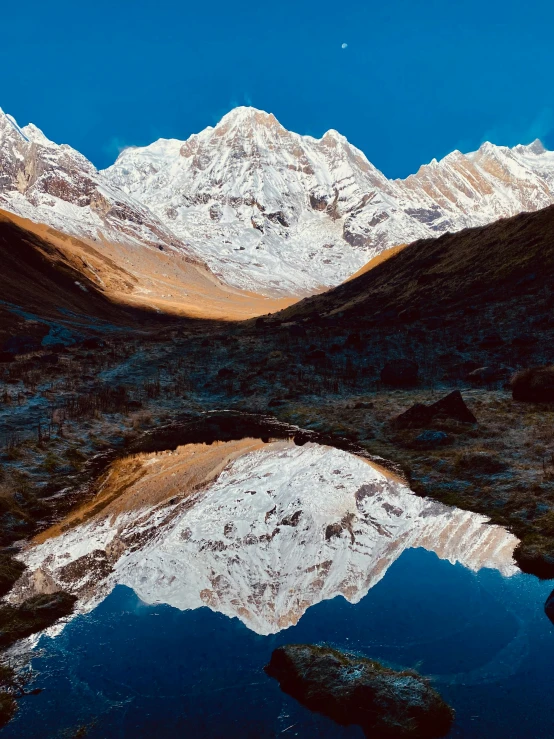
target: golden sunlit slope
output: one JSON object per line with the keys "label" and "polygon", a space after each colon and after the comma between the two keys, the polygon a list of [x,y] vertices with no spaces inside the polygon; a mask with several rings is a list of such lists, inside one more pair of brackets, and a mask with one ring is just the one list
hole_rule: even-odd
{"label": "golden sunlit slope", "polygon": [[96,243],[68,236],[45,225],[38,224],[0,210],[0,250],[2,255],[1,300],[42,316],[45,310],[51,315],[61,308],[83,314],[97,315],[99,310],[105,320],[127,323],[129,308],[146,314],[160,314],[210,320],[241,320],[282,309],[294,302],[294,298],[277,300],[232,288],[221,283],[204,265],[176,252],[169,252],[141,246],[117,244],[106,242]]}
{"label": "golden sunlit slope", "polygon": [[401,244],[390,248],[372,258],[355,273],[343,282],[349,282],[364,274],[396,254],[407,246],[407,244]]}
{"label": "golden sunlit slope", "polygon": [[[245,438],[245,439],[207,444],[187,444],[169,451],[133,455],[113,462],[97,484],[97,491],[94,497],[72,511],[60,522],[43,531],[34,538],[34,543],[41,543],[95,517],[114,517],[132,510],[147,510],[166,501],[175,496],[185,497],[194,493],[216,478],[229,463],[240,456],[264,447],[265,443],[261,439]],[[284,445],[293,442],[279,442]]]}

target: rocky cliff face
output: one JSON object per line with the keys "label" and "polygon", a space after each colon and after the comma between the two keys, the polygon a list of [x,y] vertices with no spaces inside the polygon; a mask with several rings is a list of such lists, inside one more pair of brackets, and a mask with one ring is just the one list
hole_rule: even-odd
{"label": "rocky cliff face", "polygon": [[[501,527],[487,525],[485,517],[448,507],[412,494],[406,487],[389,479],[360,458],[332,448],[309,444],[302,447],[279,441],[244,455],[228,465],[216,481],[191,496],[173,496],[168,503],[98,517],[29,549],[23,556],[29,569],[10,595],[15,598],[62,588],[80,596],[80,611],[89,611],[119,583],[132,587],[146,603],[164,602],[183,610],[205,606],[240,620],[257,634],[273,634],[298,622],[311,605],[340,595],[355,604],[383,577],[392,563],[409,547],[423,547],[452,562],[460,562],[470,568],[492,567],[509,576],[516,570],[511,556],[517,540]],[[144,464],[153,485],[158,483],[163,457],[152,456]],[[172,475],[171,485],[178,488],[179,480]],[[140,485],[148,485],[148,478],[142,476]]]}
{"label": "rocky cliff face", "polygon": [[31,124],[21,129],[11,117],[0,111],[0,207],[36,222],[42,222],[66,233],[90,239],[100,243],[105,240],[176,250],[191,255],[185,245],[145,207],[113,185],[81,154],[67,145],[58,145],[49,140],[38,128]]}
{"label": "rocky cliff face", "polygon": [[510,149],[485,143],[474,153],[453,152],[440,161],[433,161],[405,180],[389,180],[340,134],[332,130],[319,139],[288,132],[272,115],[249,107],[232,110],[217,124],[184,141],[161,139],[146,147],[125,149],[111,167],[101,172],[70,146],[53,144],[33,124],[20,129],[10,117],[0,113],[0,207],[76,235],[180,249],[207,263],[216,274],[234,286],[272,295],[303,295],[341,283],[381,251],[399,244],[489,222],[524,211],[532,211],[554,203],[554,152],[546,151],[539,142]]}

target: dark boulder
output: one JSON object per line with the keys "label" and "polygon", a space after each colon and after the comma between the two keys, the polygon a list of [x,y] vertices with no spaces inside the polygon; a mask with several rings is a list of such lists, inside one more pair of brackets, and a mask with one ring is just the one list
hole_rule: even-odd
{"label": "dark boulder", "polygon": [[416,404],[400,415],[394,420],[394,425],[399,428],[424,428],[434,420],[441,417],[455,420],[464,423],[477,423],[477,419],[469,409],[465,403],[459,390],[450,393],[438,401],[428,406],[421,403]]}
{"label": "dark boulder", "polygon": [[434,417],[441,415],[457,420],[464,423],[477,423],[477,419],[467,406],[459,390],[455,390],[430,406],[429,409],[432,413]]}
{"label": "dark boulder", "polygon": [[514,400],[529,402],[554,402],[554,365],[526,369],[518,373],[512,378],[511,383],[512,395]]}
{"label": "dark boulder", "polygon": [[508,368],[501,366],[484,366],[476,369],[469,373],[467,378],[471,383],[479,385],[485,385],[490,384],[508,379],[512,371]]}
{"label": "dark boulder", "polygon": [[[520,542],[514,551],[514,558],[521,570],[525,573],[532,574],[541,579],[554,579],[554,549],[552,545],[552,537],[539,537],[535,540]],[[551,602],[547,615],[551,614],[553,605]]]}
{"label": "dark boulder", "polygon": [[380,376],[383,383],[395,387],[408,387],[416,385],[418,381],[418,367],[417,363],[411,360],[401,359],[397,359],[386,363],[381,372]]}
{"label": "dark boulder", "polygon": [[552,623],[554,623],[554,591],[552,591],[545,602],[544,609],[547,616]]}
{"label": "dark boulder", "polygon": [[429,407],[421,403],[417,403],[398,416],[394,421],[394,425],[399,428],[422,428],[426,426],[432,421],[433,415]]}
{"label": "dark boulder", "polygon": [[16,359],[15,358],[14,354],[4,351],[0,351],[0,363],[5,363],[12,362]]}
{"label": "dark boulder", "polygon": [[386,739],[438,738],[447,734],[453,722],[454,712],[430,685],[429,681],[413,671],[394,671],[372,660],[346,654],[332,648],[301,644],[281,646],[275,650],[265,670],[268,675],[278,680],[282,690],[310,709],[326,715],[341,725],[359,724],[367,737]]}

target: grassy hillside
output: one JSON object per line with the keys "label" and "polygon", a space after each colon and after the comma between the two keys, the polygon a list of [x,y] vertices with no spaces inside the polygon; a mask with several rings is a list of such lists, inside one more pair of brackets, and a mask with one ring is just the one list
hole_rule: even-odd
{"label": "grassy hillside", "polygon": [[326,293],[305,299],[274,317],[280,321],[319,317],[337,321],[366,323],[396,320],[412,320],[416,316],[426,319],[466,310],[477,311],[492,303],[525,302],[529,296],[549,293],[554,273],[554,206],[535,213],[526,213],[485,226],[442,236],[436,239],[421,240],[398,250],[387,259],[376,264],[369,263],[367,271]]}

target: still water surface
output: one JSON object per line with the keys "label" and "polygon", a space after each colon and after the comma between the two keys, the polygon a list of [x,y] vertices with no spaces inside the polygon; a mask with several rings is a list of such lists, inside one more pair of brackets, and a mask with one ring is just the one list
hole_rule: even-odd
{"label": "still water surface", "polygon": [[18,717],[2,732],[6,739],[82,736],[78,728],[87,725],[90,739],[212,738],[319,737],[333,739],[364,736],[358,727],[344,728],[307,710],[280,691],[278,684],[262,672],[274,648],[282,643],[307,642],[326,643],[379,659],[395,666],[411,666],[435,679],[437,688],[458,714],[450,736],[468,739],[549,739],[554,736],[551,678],[554,661],[554,627],[544,614],[543,605],[553,586],[521,573],[508,577],[488,568],[475,572],[437,557],[435,553],[418,548],[405,550],[376,585],[355,605],[338,596],[310,607],[295,626],[266,637],[255,633],[238,620],[204,608],[182,611],[167,605],[144,605],[129,587],[118,585],[92,612],[74,618],[57,637],[41,636],[32,664],[39,673],[36,683],[44,692],[22,699]]}

